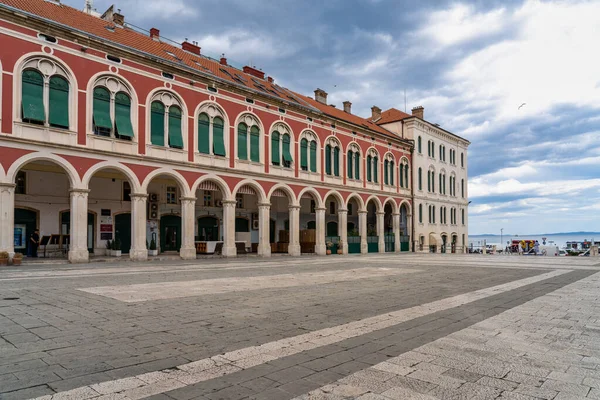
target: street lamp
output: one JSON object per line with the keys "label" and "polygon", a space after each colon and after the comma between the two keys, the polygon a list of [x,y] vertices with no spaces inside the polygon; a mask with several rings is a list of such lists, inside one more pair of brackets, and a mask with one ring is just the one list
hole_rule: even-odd
{"label": "street lamp", "polygon": [[501,245],[503,245],[503,228],[501,228]]}

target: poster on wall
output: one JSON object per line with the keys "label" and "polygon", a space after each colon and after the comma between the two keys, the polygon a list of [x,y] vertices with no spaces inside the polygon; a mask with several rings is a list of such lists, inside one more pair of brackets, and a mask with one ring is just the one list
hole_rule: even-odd
{"label": "poster on wall", "polygon": [[27,243],[26,240],[26,225],[22,224],[15,224],[14,227],[14,248],[17,249],[22,249],[26,248]]}
{"label": "poster on wall", "polygon": [[101,232],[101,240],[112,240],[112,232],[109,233]]}

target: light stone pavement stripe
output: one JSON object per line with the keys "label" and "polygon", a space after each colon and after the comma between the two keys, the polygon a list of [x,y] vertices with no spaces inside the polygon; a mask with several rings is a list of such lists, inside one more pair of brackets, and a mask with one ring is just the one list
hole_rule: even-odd
{"label": "light stone pavement stripe", "polygon": [[369,400],[432,400],[449,398],[456,399],[513,399],[518,400],[553,399],[557,400],[600,399],[600,274],[596,274],[568,285],[464,329],[358,372],[293,399],[298,400],[341,400],[346,399]]}
{"label": "light stone pavement stripe", "polygon": [[43,400],[75,399],[115,399],[134,400],[166,392],[220,377],[274,360],[343,341],[434,313],[466,304],[571,272],[567,270],[559,270],[467,293],[409,308],[400,310],[297,336],[241,349],[160,371],[146,373],[131,377],[86,386],[37,398]]}
{"label": "light stone pavement stripe", "polygon": [[164,282],[84,288],[78,290],[115,299],[128,303],[177,298],[204,295],[255,290],[317,285],[346,281],[360,280],[369,278],[391,276],[417,272],[421,270],[405,270],[390,268],[362,268],[358,269],[295,273],[240,278],[239,277],[210,279],[186,281]]}

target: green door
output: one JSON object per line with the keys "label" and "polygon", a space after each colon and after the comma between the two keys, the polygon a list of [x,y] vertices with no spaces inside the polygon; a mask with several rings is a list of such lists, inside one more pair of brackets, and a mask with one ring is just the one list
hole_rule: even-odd
{"label": "green door", "polygon": [[179,251],[181,247],[181,217],[174,215],[167,215],[161,217],[160,222],[161,252],[172,251]]}
{"label": "green door", "polygon": [[394,252],[395,250],[395,237],[394,233],[386,233],[384,237],[385,247],[385,252]]}
{"label": "green door", "polygon": [[[95,221],[95,214],[88,212],[87,231],[87,235],[88,251],[93,254],[94,248],[94,243]],[[70,234],[70,211],[65,211],[61,213],[61,226],[59,230],[61,234]]]}
{"label": "green door", "polygon": [[348,253],[351,254],[357,254],[361,253],[361,237],[359,236],[348,236]]}
{"label": "green door", "polygon": [[14,213],[14,246],[15,252],[19,252],[25,255],[28,254],[29,237],[35,230],[37,223],[37,212],[25,209],[15,208]]}
{"label": "green door", "polygon": [[379,252],[379,240],[378,236],[367,236],[368,253],[375,253]]}
{"label": "green door", "polygon": [[130,252],[131,244],[131,213],[124,213],[122,214],[117,214],[114,219],[115,223],[115,235],[113,239],[120,239],[121,243],[121,249],[123,254],[127,254]]}
{"label": "green door", "polygon": [[401,245],[401,250],[402,252],[406,252],[410,251],[410,237],[408,236],[402,236],[400,237]]}
{"label": "green door", "polygon": [[276,243],[275,235],[276,231],[276,221],[272,219],[271,218],[269,227],[270,229],[269,235],[270,239],[270,243]]}
{"label": "green door", "polygon": [[214,217],[210,217],[202,217],[198,219],[198,241],[220,241],[219,230],[219,220]]}

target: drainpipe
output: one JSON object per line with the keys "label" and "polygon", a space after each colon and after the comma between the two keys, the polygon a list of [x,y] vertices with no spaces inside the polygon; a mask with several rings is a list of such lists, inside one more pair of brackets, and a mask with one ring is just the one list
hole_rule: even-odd
{"label": "drainpipe", "polygon": [[[411,179],[411,189],[412,211],[411,236],[411,246],[413,250],[413,254],[415,251],[415,244],[414,246],[415,232],[416,210],[414,190],[414,179]],[[412,162],[411,167],[411,171],[414,166],[414,157],[415,139],[404,139],[412,143],[410,148],[411,154],[411,160]],[[405,138],[404,131],[404,122],[402,119],[401,123],[402,129],[402,137]]]}

